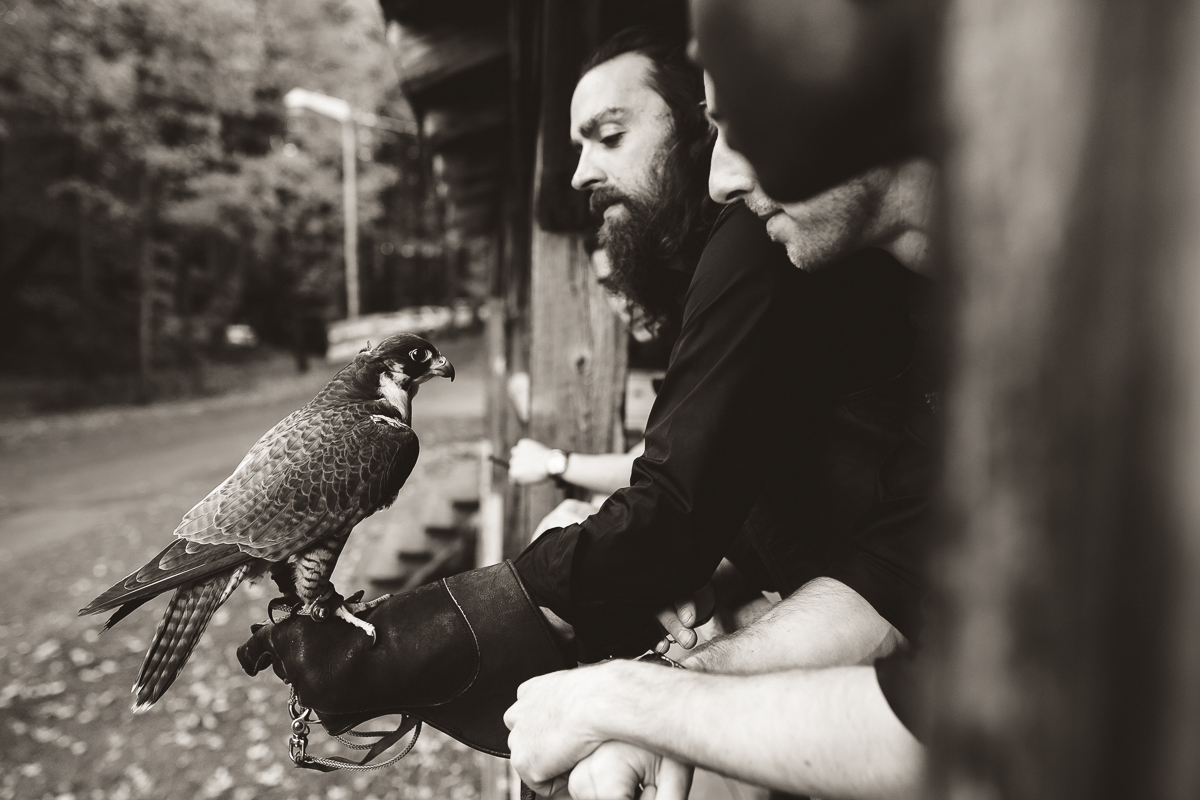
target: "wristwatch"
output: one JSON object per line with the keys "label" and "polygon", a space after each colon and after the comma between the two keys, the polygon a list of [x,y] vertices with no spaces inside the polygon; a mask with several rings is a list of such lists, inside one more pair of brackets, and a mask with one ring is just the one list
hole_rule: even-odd
{"label": "wristwatch", "polygon": [[569,454],[559,449],[553,449],[547,455],[544,464],[545,471],[550,478],[559,478],[565,473],[568,464]]}

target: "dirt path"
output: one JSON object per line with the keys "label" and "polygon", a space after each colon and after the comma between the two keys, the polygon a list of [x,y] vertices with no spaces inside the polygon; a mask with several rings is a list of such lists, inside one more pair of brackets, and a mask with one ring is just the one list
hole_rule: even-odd
{"label": "dirt path", "polygon": [[[218,613],[189,664],[167,697],[148,713],[135,717],[128,710],[128,693],[163,604],[155,601],[103,636],[96,635],[103,619],[75,617],[77,608],[163,547],[182,514],[226,476],[261,433],[312,396],[333,371],[315,368],[312,374],[261,387],[245,395],[142,409],[104,411],[0,424],[0,581],[6,596],[0,607],[0,798],[223,798],[468,798],[478,796],[478,761],[470,751],[436,732],[426,732],[410,758],[380,773],[323,775],[292,770],[286,755],[286,687],[265,675],[251,681],[240,671],[233,651],[263,614],[268,593],[262,586],[240,589]],[[483,409],[481,345],[476,337],[446,343],[443,349],[456,365],[458,380],[426,385],[415,402],[415,426],[428,453],[479,437]],[[344,558],[349,563],[370,542],[355,535]]]}

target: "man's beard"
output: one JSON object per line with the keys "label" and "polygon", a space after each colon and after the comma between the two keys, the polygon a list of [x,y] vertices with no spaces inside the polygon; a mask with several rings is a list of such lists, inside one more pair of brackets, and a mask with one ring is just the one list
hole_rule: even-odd
{"label": "man's beard", "polygon": [[879,192],[872,190],[872,174],[868,173],[836,186],[802,202],[782,205],[769,198],[758,188],[743,197],[743,202],[754,213],[767,222],[767,235],[784,246],[793,265],[807,271],[819,270],[873,243],[866,238],[866,232],[872,220],[878,216]]}
{"label": "man's beard", "polygon": [[666,163],[660,163],[651,177],[651,190],[642,196],[632,196],[602,187],[594,191],[590,201],[593,212],[600,213],[619,202],[625,211],[607,216],[599,232],[598,244],[607,252],[611,272],[600,281],[606,288],[623,296],[632,303],[651,326],[665,322],[679,314],[681,296],[687,285],[687,275],[678,268],[668,268],[678,259],[688,223],[687,212],[680,185],[682,181],[669,155]]}

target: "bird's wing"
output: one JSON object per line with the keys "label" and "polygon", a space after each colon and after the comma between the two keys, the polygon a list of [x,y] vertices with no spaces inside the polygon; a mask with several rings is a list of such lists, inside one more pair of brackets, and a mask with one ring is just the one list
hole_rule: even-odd
{"label": "bird's wing", "polygon": [[[168,590],[244,564],[252,559],[234,545],[223,545],[206,548],[202,553],[187,554],[184,541],[176,540],[139,569],[108,589],[80,611],[80,615],[96,613],[132,603],[140,604]],[[109,620],[106,628],[111,627],[121,616]],[[125,613],[133,610],[137,606],[130,606]]]}
{"label": "bird's wing", "polygon": [[208,546],[232,544],[256,558],[277,562],[332,534],[348,529],[366,516],[391,503],[412,470],[419,452],[419,442],[411,428],[390,417],[366,414],[353,408],[305,410],[281,422],[253,448],[236,471],[185,516],[174,534],[187,541],[186,552],[197,553]]}

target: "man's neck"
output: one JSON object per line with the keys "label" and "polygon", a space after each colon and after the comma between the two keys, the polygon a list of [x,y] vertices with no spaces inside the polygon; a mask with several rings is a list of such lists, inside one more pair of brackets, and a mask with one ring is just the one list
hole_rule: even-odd
{"label": "man's neck", "polygon": [[873,245],[887,251],[907,268],[921,274],[927,273],[929,268],[930,240],[929,230],[931,222],[936,171],[931,163],[923,159],[916,159],[898,166],[891,181],[886,188],[879,207],[879,212],[867,238]]}

